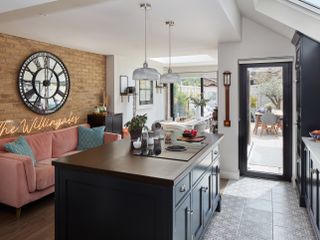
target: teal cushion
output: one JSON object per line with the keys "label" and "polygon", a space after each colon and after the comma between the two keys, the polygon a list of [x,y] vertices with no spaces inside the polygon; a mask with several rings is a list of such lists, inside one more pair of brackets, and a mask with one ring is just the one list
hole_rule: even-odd
{"label": "teal cushion", "polygon": [[78,129],[78,145],[77,149],[82,151],[93,148],[103,145],[104,139],[104,131],[105,127],[88,128],[81,126],[79,126]]}
{"label": "teal cushion", "polygon": [[21,155],[28,156],[31,158],[33,165],[35,165],[36,161],[34,154],[27,141],[26,140],[23,136],[20,136],[16,141],[5,144],[4,147],[6,150],[6,151],[17,154]]}

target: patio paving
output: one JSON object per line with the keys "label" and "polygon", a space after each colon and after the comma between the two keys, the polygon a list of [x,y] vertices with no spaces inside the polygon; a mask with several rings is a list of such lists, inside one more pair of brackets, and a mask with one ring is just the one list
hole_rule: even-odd
{"label": "patio paving", "polygon": [[253,133],[254,124],[251,124],[251,143],[248,156],[248,170],[253,171],[264,172],[278,174],[283,174],[283,139],[281,131],[278,135],[270,134],[263,133],[261,136],[259,130],[257,135]]}

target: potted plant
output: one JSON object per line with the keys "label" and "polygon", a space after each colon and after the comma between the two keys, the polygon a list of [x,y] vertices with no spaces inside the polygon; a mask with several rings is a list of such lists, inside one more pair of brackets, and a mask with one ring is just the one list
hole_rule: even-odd
{"label": "potted plant", "polygon": [[125,124],[125,127],[128,127],[129,132],[132,140],[134,140],[138,139],[141,135],[143,127],[144,127],[147,120],[147,114],[142,114],[144,115],[137,115],[134,117],[129,121]]}
{"label": "potted plant", "polygon": [[201,96],[203,95],[198,96],[200,97],[192,97],[191,95],[190,99],[191,103],[196,107],[196,118],[199,119],[201,118],[201,107],[205,107],[206,105],[209,101],[209,99],[206,99]]}

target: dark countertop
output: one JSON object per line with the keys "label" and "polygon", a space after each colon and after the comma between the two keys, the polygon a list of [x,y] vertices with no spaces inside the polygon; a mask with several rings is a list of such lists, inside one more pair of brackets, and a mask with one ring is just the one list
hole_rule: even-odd
{"label": "dark countertop", "polygon": [[124,178],[156,184],[171,186],[178,182],[185,172],[193,167],[197,163],[214,147],[222,140],[223,135],[219,134],[206,134],[206,139],[203,141],[208,144],[199,152],[187,162],[169,159],[163,159],[151,157],[134,156],[130,151],[130,140],[125,139],[108,144],[73,155],[55,160],[52,164],[56,167],[66,167],[75,169],[79,169],[92,172],[96,172]]}

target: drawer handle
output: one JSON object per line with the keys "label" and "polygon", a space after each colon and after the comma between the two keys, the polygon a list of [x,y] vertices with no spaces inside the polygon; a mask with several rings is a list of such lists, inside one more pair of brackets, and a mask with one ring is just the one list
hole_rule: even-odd
{"label": "drawer handle", "polygon": [[217,149],[215,152],[214,150],[214,155],[217,155],[218,153]]}
{"label": "drawer handle", "polygon": [[187,212],[189,215],[193,215],[194,211],[190,209],[188,209]]}
{"label": "drawer handle", "polygon": [[186,186],[184,185],[182,185],[179,190],[181,192],[185,192],[186,190]]}
{"label": "drawer handle", "polygon": [[208,190],[208,187],[202,187],[202,191],[205,192],[209,191]]}

